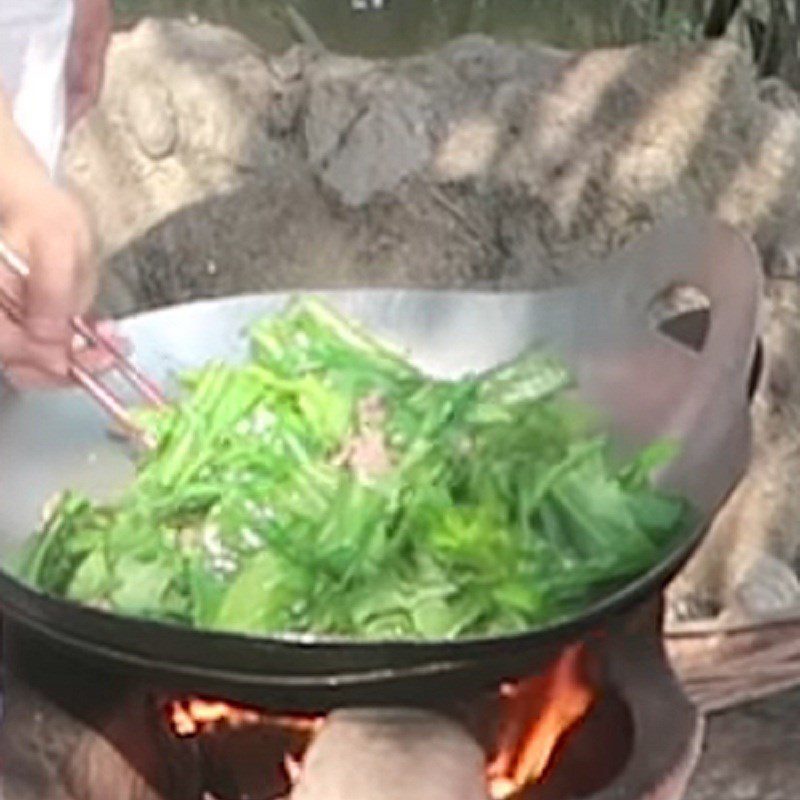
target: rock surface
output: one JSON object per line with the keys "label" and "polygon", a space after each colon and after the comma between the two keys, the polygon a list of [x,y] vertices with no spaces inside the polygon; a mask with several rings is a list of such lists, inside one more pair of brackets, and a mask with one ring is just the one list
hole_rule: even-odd
{"label": "rock surface", "polygon": [[489,800],[485,786],[484,752],[460,725],[435,714],[418,709],[343,709],[333,712],[305,755],[300,779],[292,791],[291,800],[372,800],[379,795],[384,800],[406,800],[413,797],[417,800]]}
{"label": "rock surface", "polygon": [[696,617],[738,604],[738,613],[758,615],[793,596],[790,588],[762,597],[775,565],[762,566],[764,553],[793,570],[800,555],[798,441],[800,434],[800,287],[797,282],[800,247],[800,104],[790,91],[774,81],[759,87],[746,57],[729,43],[640,46],[571,54],[538,47],[501,45],[481,37],[463,38],[432,54],[392,62],[340,57],[301,47],[267,58],[234,32],[204,24],[149,20],[114,38],[102,104],[75,133],[65,162],[68,178],[86,198],[95,216],[101,245],[112,266],[102,300],[115,313],[194,298],[246,291],[316,286],[381,285],[545,287],[581,278],[592,255],[608,253],[667,215],[709,209],[755,237],[770,278],[766,369],[756,403],[757,451],[752,470],[694,562],[674,587],[672,607],[676,616]]}
{"label": "rock surface", "polygon": [[794,692],[740,708],[714,717],[710,722],[705,752],[685,800],[796,800],[800,795],[800,727],[797,722],[800,711],[800,692]]}

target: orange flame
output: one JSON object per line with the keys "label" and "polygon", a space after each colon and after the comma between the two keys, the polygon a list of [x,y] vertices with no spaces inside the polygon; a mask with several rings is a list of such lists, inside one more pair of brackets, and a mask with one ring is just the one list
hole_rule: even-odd
{"label": "orange flame", "polygon": [[494,800],[504,800],[518,793],[528,785],[541,779],[560,741],[590,711],[595,694],[582,677],[581,666],[586,653],[583,644],[567,648],[551,670],[544,677],[535,677],[516,685],[503,687],[502,694],[509,706],[501,727],[497,754],[489,766],[488,773],[490,793]]}
{"label": "orange flame", "polygon": [[291,754],[287,754],[284,759],[284,767],[291,784],[295,785],[299,780],[302,769],[302,763],[300,759],[293,757]]}
{"label": "orange flame", "polygon": [[324,722],[321,717],[288,716],[270,715],[248,708],[236,706],[220,701],[210,701],[197,698],[191,698],[187,700],[173,702],[168,711],[173,730],[179,736],[183,738],[197,735],[221,725],[231,728],[268,724],[278,727],[303,732],[313,733]]}

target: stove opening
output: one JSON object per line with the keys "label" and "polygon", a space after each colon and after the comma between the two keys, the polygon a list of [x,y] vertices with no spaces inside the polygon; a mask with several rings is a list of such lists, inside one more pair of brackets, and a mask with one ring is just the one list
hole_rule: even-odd
{"label": "stove opening", "polygon": [[[484,750],[486,793],[491,800],[525,800],[536,797],[588,796],[612,782],[625,763],[631,750],[632,726],[626,705],[603,678],[601,662],[583,643],[568,647],[548,669],[527,679],[502,686],[500,690],[461,704],[458,708],[436,709],[465,728]],[[207,796],[219,800],[240,800],[245,797],[266,800],[288,797],[302,773],[305,754],[326,722],[324,715],[287,715],[233,704],[211,698],[190,697],[166,702],[163,717],[174,738],[191,741],[198,750]]]}

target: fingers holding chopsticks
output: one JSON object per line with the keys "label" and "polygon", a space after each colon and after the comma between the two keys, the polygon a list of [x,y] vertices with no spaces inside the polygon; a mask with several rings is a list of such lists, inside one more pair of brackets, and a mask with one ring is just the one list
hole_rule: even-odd
{"label": "fingers holding chopsticks", "polygon": [[93,253],[91,232],[83,209],[71,195],[52,184],[46,182],[35,192],[26,192],[26,197],[4,208],[0,223],[0,234],[16,259],[16,270],[27,269],[28,274],[22,278],[9,270],[0,271],[0,289],[13,302],[3,304],[3,314],[0,318],[0,357],[8,379],[15,385],[28,386],[60,385],[70,382],[71,358],[77,358],[86,370],[97,371],[112,365],[113,360],[104,349],[78,342],[78,350],[71,321],[90,306],[97,288],[97,268]]}

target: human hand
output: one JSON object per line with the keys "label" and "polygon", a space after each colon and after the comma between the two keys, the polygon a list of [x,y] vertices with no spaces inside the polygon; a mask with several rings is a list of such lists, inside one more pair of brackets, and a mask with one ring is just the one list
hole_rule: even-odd
{"label": "human hand", "polygon": [[66,63],[67,128],[71,129],[97,102],[102,87],[105,58],[113,27],[113,0],[74,0],[74,17],[72,33]]}
{"label": "human hand", "polygon": [[[23,283],[5,270],[0,271],[0,286],[18,299],[23,311],[23,319],[15,321],[0,315],[0,357],[6,377],[16,386],[57,385],[69,381],[69,359],[73,349],[72,317],[85,313],[93,300],[97,284],[97,272],[90,229],[84,210],[74,197],[42,176],[25,184],[25,191],[0,198],[0,235],[6,244],[29,265],[29,278]],[[75,355],[85,368],[95,372],[108,366],[108,357],[90,348],[85,348]]]}

